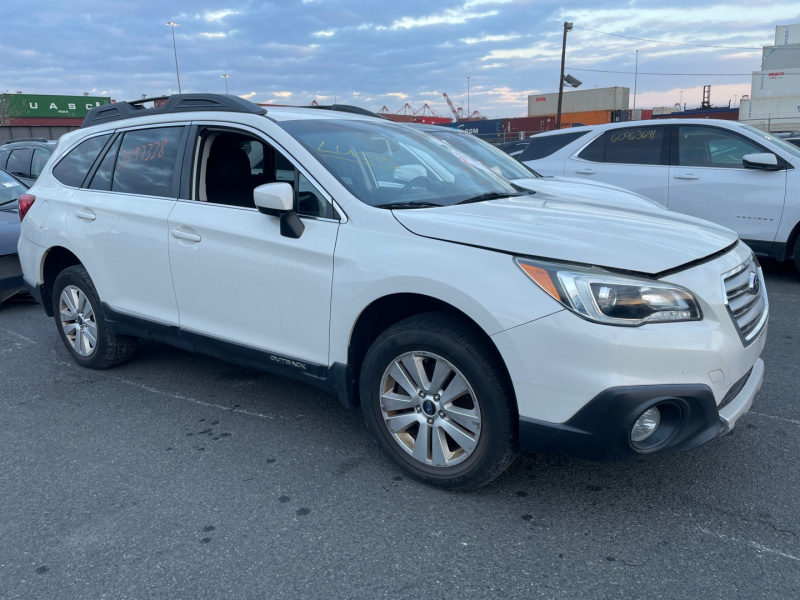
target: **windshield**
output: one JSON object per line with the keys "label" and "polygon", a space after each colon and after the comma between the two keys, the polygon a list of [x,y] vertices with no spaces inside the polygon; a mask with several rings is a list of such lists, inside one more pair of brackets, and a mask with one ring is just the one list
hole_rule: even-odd
{"label": "windshield", "polygon": [[748,125],[743,125],[743,127],[756,136],[761,139],[767,140],[793,156],[800,158],[800,148],[782,139],[767,133],[752,126]]}
{"label": "windshield", "polygon": [[484,141],[472,135],[459,132],[440,126],[441,131],[426,130],[427,133],[437,138],[445,140],[459,150],[479,160],[484,164],[499,173],[508,180],[527,179],[540,177],[540,175],[499,149]]}
{"label": "windshield", "polygon": [[358,199],[371,206],[391,208],[417,208],[452,205],[481,196],[489,200],[492,196],[503,197],[518,194],[517,190],[505,179],[482,163],[445,142],[409,127],[382,121],[314,119],[282,122],[281,126],[298,140],[318,159],[320,163]]}
{"label": "windshield", "polygon": [[7,208],[16,205],[20,195],[26,191],[27,186],[4,171],[0,170],[0,206]]}

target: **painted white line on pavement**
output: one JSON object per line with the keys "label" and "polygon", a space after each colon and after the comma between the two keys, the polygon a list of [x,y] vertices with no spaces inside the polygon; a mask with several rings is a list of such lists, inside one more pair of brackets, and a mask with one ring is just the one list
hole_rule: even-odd
{"label": "painted white line on pavement", "polygon": [[4,332],[22,339],[30,343],[34,344],[38,343],[37,342],[10,330],[4,328],[0,328],[0,331]]}
{"label": "painted white line on pavement", "polygon": [[782,557],[797,561],[800,561],[800,557],[795,556],[773,549],[767,547],[755,542],[747,540],[740,540],[736,538],[717,533],[701,528],[699,528],[701,532],[710,535],[726,541],[730,541],[751,546],[760,552],[765,552],[778,555]]}
{"label": "painted white line on pavement", "polygon": [[778,420],[790,423],[797,425],[800,425],[800,420],[789,419],[760,413],[750,411],[749,414],[756,416]]}

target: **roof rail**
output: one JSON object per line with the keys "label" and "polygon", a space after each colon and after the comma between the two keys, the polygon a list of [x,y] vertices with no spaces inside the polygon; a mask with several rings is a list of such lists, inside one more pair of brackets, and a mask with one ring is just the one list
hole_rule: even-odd
{"label": "roof rail", "polygon": [[[194,93],[196,94],[181,94],[114,103],[95,107],[89,110],[81,126],[86,127],[104,123],[147,115],[166,114],[201,111],[222,111],[244,113],[260,115],[266,114],[266,109],[234,95],[212,94]],[[166,100],[163,105],[148,109],[141,105],[145,103]]]}
{"label": "roof rail", "polygon": [[13,139],[3,142],[3,144],[7,144],[17,142],[49,142],[50,140],[43,138],[19,138],[17,139]]}
{"label": "roof rail", "polygon": [[374,117],[383,119],[387,119],[382,115],[378,114],[358,106],[343,104],[334,104],[332,105],[313,105],[303,108],[310,108],[344,112],[361,115]]}

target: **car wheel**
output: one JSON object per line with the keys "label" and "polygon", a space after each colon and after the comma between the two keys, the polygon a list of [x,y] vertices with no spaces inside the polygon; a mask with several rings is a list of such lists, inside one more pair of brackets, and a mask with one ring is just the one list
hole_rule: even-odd
{"label": "car wheel", "polygon": [[360,381],[361,403],[366,422],[381,447],[407,473],[415,479],[447,489],[474,489],[488,483],[501,474],[516,458],[516,409],[508,377],[498,359],[470,322],[446,313],[426,313],[403,320],[384,331],[369,348],[362,367]]}
{"label": "car wheel", "polygon": [[793,259],[797,270],[800,272],[800,236],[796,239],[793,252]]}
{"label": "car wheel", "polygon": [[93,283],[84,267],[80,266],[72,266],[62,271],[54,281],[53,296],[54,316],[61,338],[75,360],[85,367],[96,369],[105,369],[122,363],[132,358],[137,346],[137,338],[111,334],[107,328],[101,303]]}

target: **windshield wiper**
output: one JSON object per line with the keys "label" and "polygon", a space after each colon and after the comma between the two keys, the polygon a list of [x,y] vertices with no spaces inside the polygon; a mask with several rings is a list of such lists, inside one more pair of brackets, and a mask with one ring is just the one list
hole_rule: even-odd
{"label": "windshield wiper", "polygon": [[0,202],[0,206],[4,206],[7,204],[9,204],[14,202],[18,199],[15,198],[4,202]]}
{"label": "windshield wiper", "polygon": [[489,192],[472,197],[461,201],[455,204],[459,205],[479,202],[519,196],[528,195],[535,193],[530,191],[524,191],[526,192],[510,193]]}
{"label": "windshield wiper", "polygon": [[404,202],[395,202],[386,204],[378,205],[377,208],[390,209],[424,208],[427,207],[440,207],[443,205],[439,204],[425,201],[408,201]]}

